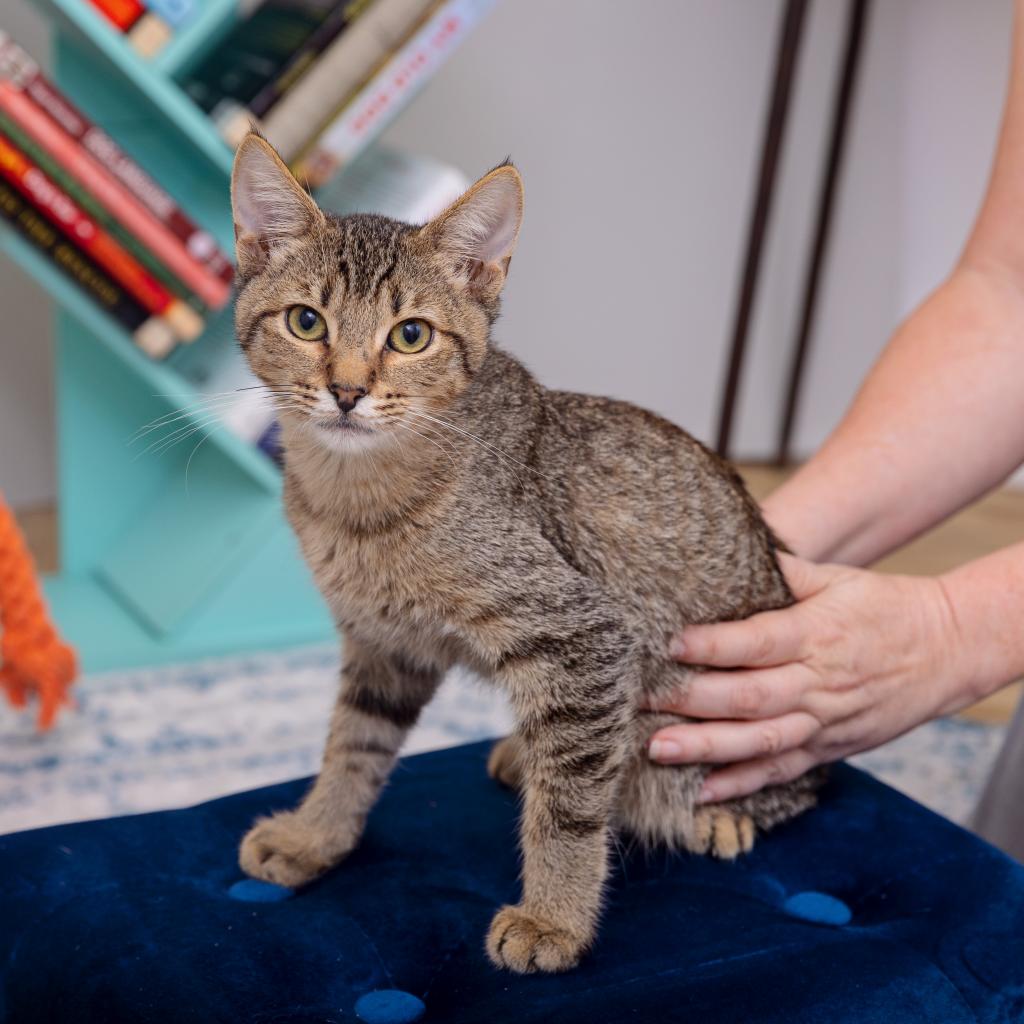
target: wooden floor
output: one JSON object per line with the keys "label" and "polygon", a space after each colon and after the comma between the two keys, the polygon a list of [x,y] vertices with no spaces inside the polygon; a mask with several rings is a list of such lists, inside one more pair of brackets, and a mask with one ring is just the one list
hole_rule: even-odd
{"label": "wooden floor", "polygon": [[[880,562],[877,568],[883,571],[916,575],[936,574],[1000,548],[1024,539],[1024,492],[1005,489],[994,493],[977,504],[953,517],[940,527]],[[56,515],[52,506],[22,511],[18,516],[38,564],[43,571],[54,571],[58,565]],[[979,721],[998,723],[1007,721],[1021,696],[1024,684],[1017,683],[964,712],[966,716]],[[740,469],[757,499],[762,499],[785,479],[788,471],[758,466],[744,466]]]}

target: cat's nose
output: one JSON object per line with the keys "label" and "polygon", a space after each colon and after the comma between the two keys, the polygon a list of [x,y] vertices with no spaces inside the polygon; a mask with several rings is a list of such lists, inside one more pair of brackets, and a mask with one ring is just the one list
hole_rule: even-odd
{"label": "cat's nose", "polygon": [[363,387],[353,387],[332,383],[328,387],[341,411],[346,414],[352,411],[358,401],[367,394],[367,389]]}

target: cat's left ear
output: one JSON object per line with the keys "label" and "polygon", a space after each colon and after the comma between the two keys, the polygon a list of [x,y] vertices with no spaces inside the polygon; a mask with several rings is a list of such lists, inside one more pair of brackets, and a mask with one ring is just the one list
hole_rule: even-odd
{"label": "cat's left ear", "polygon": [[523,183],[518,171],[509,162],[496,168],[480,179],[458,200],[420,231],[436,249],[446,268],[460,284],[486,301],[496,300],[504,284],[521,225],[523,210]]}
{"label": "cat's left ear", "polygon": [[251,277],[262,269],[275,249],[282,248],[302,238],[313,228],[324,220],[324,216],[308,193],[295,178],[270,144],[254,130],[246,136],[236,152],[231,183],[231,197],[236,240],[236,255],[239,272],[243,278]]}

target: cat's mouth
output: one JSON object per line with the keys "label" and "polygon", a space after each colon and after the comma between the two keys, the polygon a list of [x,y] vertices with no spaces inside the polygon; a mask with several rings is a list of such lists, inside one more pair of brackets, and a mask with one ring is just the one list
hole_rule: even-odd
{"label": "cat's mouth", "polygon": [[318,418],[315,423],[319,428],[329,433],[370,434],[374,432],[372,428],[365,424],[344,413],[340,413],[336,416],[328,418]]}

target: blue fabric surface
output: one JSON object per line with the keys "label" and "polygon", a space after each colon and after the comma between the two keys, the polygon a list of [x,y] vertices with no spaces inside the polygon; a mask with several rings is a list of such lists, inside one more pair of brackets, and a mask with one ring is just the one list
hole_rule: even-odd
{"label": "blue fabric surface", "polygon": [[733,863],[620,849],[598,945],[580,968],[566,975],[519,977],[493,970],[482,951],[485,930],[496,907],[517,897],[516,799],[485,777],[486,743],[403,760],[372,817],[362,845],[338,870],[294,895],[243,884],[235,859],[239,839],[254,816],[294,804],[308,784],[300,781],[241,794],[189,809],[56,827],[0,837],[0,1020],[14,1024],[50,1022],[292,1022],[420,1019],[455,1024],[556,1021],[563,1024],[637,1020],[857,1024],[1024,1021],[1024,868],[975,838],[852,768],[838,767],[817,809],[760,840],[753,853]]}

